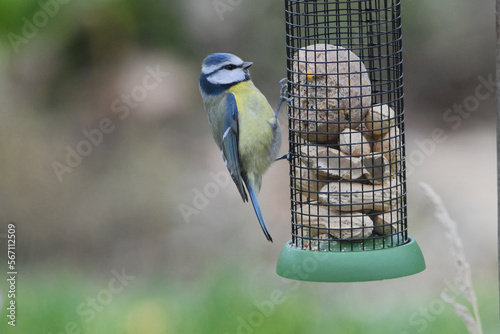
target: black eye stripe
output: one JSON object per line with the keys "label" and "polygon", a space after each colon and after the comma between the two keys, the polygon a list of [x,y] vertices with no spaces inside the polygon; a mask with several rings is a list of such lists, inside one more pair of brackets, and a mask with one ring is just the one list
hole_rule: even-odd
{"label": "black eye stripe", "polygon": [[239,65],[239,66],[232,64],[227,64],[227,65],[220,67],[215,70],[205,75],[210,76],[224,69],[229,70],[233,70],[237,68],[242,68],[243,65]]}
{"label": "black eye stripe", "polygon": [[237,66],[233,64],[227,64],[229,65],[225,65],[223,68],[227,70],[233,70],[239,67],[240,67],[242,66]]}

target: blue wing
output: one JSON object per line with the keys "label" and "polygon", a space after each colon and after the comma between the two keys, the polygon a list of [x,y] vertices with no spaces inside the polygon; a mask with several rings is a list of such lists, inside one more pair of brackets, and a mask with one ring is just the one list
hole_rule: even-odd
{"label": "blue wing", "polygon": [[244,202],[248,201],[248,197],[243,185],[240,162],[238,143],[239,130],[238,129],[238,108],[234,94],[228,92],[227,97],[226,117],[225,118],[222,142],[222,155],[227,168],[232,178],[235,183]]}

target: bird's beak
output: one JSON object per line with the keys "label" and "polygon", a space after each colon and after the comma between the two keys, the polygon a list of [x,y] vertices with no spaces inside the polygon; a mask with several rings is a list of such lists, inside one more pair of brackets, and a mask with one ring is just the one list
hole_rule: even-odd
{"label": "bird's beak", "polygon": [[242,67],[244,69],[246,69],[250,67],[253,63],[251,62],[243,62]]}

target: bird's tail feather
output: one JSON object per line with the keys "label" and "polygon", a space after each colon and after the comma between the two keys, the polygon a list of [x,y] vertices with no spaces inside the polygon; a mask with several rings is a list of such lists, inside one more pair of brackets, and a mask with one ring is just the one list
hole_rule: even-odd
{"label": "bird's tail feather", "polygon": [[273,241],[271,236],[269,232],[265,221],[258,200],[257,195],[255,191],[253,186],[249,180],[245,178],[245,181],[251,201],[258,219],[261,227],[268,241],[272,242]]}

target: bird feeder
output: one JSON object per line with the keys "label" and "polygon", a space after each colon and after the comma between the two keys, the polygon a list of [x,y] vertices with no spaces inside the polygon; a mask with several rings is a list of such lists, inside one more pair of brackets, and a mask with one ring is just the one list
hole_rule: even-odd
{"label": "bird feeder", "polygon": [[332,282],[345,282],[379,280],[412,275],[425,269],[424,258],[415,240],[408,235],[405,160],[405,130],[404,123],[401,16],[400,0],[334,1],[303,1],[285,0],[286,39],[288,94],[294,99],[289,102],[289,150],[291,205],[291,239],[284,247],[277,263],[277,274],[283,277],[307,281]]}

